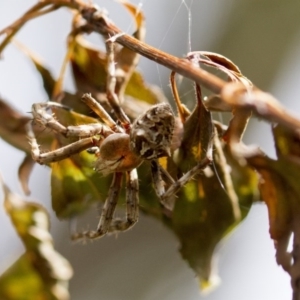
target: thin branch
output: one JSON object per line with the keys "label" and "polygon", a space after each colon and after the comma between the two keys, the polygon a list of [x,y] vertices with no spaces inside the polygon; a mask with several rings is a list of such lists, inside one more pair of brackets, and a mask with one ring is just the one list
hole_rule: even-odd
{"label": "thin branch", "polygon": [[194,66],[189,60],[170,55],[143,42],[139,41],[133,37],[124,33],[109,20],[106,16],[102,15],[94,8],[82,9],[81,13],[91,27],[93,31],[97,32],[105,36],[111,36],[111,40],[116,42],[129,49],[176,72],[206,87],[215,93],[219,94],[226,83],[226,82],[215,76],[201,69],[197,66]]}
{"label": "thin branch", "polygon": [[[41,16],[56,10],[62,7],[67,7],[77,9],[81,9],[87,5],[81,1],[63,0],[56,1],[52,0],[44,0],[46,1],[39,2],[32,7],[26,12],[24,14],[21,18],[17,19],[16,21],[0,31],[0,35],[7,33],[7,35],[1,43],[0,46],[0,55],[4,49],[10,42],[17,32],[22,28],[24,24],[33,19]],[[52,7],[47,8],[45,7],[52,5]]]}

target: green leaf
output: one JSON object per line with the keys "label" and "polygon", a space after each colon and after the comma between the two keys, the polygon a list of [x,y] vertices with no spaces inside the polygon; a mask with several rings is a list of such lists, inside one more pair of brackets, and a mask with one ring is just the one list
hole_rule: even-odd
{"label": "green leaf", "polygon": [[105,199],[107,190],[105,182],[108,180],[102,178],[92,170],[92,162],[89,167],[83,165],[88,161],[85,156],[92,156],[89,154],[82,153],[79,158],[75,157],[65,159],[57,163],[52,164],[51,180],[52,204],[53,209],[59,218],[69,218],[85,211],[90,205],[92,203],[96,201],[100,201]]}
{"label": "green leaf", "polygon": [[175,232],[179,239],[181,244],[180,251],[183,257],[198,276],[201,288],[209,288],[215,283],[211,280],[216,275],[212,273],[212,264],[216,247],[222,239],[236,227],[249,211],[257,193],[257,177],[254,171],[247,167],[242,167],[236,162],[232,163],[233,158],[230,155],[228,151],[225,151],[226,158],[232,168],[231,177],[234,185],[234,189],[239,199],[239,205],[242,212],[242,219],[236,220],[234,216],[231,200],[225,189],[221,184],[223,180],[220,168],[216,165],[217,172],[206,172],[196,177],[180,190],[178,194],[174,210],[171,217],[167,222],[168,226]]}
{"label": "green leaf", "polygon": [[4,206],[8,214],[17,233],[21,239],[25,247],[25,253],[9,268],[0,276],[0,298],[8,300],[25,300],[30,299],[61,300],[65,300],[69,299],[69,295],[67,285],[73,273],[72,269],[68,261],[55,251],[52,238],[49,232],[49,217],[45,209],[39,204],[23,200],[19,195],[12,193],[6,185],[2,182],[4,194]]}

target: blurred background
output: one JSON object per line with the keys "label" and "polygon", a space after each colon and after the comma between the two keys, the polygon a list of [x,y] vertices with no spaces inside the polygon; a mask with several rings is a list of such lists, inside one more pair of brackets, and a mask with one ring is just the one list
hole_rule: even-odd
{"label": "blurred background", "polygon": [[[299,116],[300,74],[300,24],[299,20],[300,2],[296,0],[285,1],[277,0],[144,0],[131,2],[141,5],[146,17],[146,43],[178,56],[183,56],[190,50],[204,50],[218,52],[233,60],[253,83],[262,89],[271,93]],[[149,217],[141,215],[139,223],[131,231],[83,245],[70,243],[68,222],[59,222],[51,211],[49,169],[36,165],[30,181],[32,198],[43,204],[50,213],[52,226],[51,231],[55,239],[55,248],[70,261],[76,273],[70,284],[71,299],[144,300],[156,299],[173,300],[182,299],[191,300],[202,299],[194,273],[180,257],[177,240],[166,228]],[[230,299],[271,299],[275,300],[292,299],[289,278],[275,262],[273,244],[269,237],[266,207],[262,204],[255,204],[246,220],[217,249],[219,275],[222,281],[218,288],[205,297],[209,300]],[[10,102],[23,113],[29,112],[32,103],[47,100],[39,77],[30,61],[12,45],[4,51],[0,65],[0,96]],[[17,35],[17,39],[39,55],[56,77],[65,53],[66,37],[70,29],[71,15],[64,9],[28,23]],[[0,274],[23,252],[23,247],[3,209],[0,209],[1,246],[0,251]],[[5,181],[13,191],[22,193],[17,178],[17,169],[24,155],[0,139],[0,169]],[[254,119],[246,135],[246,142],[258,144],[271,156],[275,157],[269,125]],[[31,0],[0,0],[0,29],[8,25],[37,1]],[[139,66],[147,82],[160,86],[170,99],[168,81],[169,71],[143,58]],[[134,27],[131,19],[120,5],[110,0],[97,0],[98,5],[107,9],[112,20],[126,32],[131,33]],[[85,219],[87,225],[97,222],[94,212]],[[69,75],[65,82],[66,89],[72,91],[74,85]],[[99,39],[95,36],[92,40],[100,45]]]}

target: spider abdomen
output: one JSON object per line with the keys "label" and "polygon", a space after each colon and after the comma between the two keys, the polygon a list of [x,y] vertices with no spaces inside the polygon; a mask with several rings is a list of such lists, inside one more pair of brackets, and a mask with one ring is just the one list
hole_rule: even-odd
{"label": "spider abdomen", "polygon": [[164,156],[171,156],[171,148],[172,140],[175,124],[175,118],[171,108],[169,104],[163,103],[152,107],[139,117],[135,121],[132,126],[130,134],[130,146],[133,152],[142,158],[149,160],[158,158]]}

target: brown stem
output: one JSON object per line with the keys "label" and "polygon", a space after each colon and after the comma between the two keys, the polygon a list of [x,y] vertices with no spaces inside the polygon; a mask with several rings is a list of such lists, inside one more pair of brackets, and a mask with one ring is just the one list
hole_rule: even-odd
{"label": "brown stem", "polygon": [[[80,11],[92,29],[97,32],[105,36],[111,36],[113,41],[115,41],[127,48],[176,72],[198,83],[203,85],[212,91],[218,94],[225,85],[225,81],[199,68],[186,59],[176,57],[148,45],[140,41],[135,38],[124,33],[109,20],[105,15],[101,15],[101,11],[93,6],[79,0],[44,0],[43,2],[39,2],[30,9],[19,19],[11,25],[0,31],[0,34],[7,33],[6,37],[0,45],[0,54],[11,39],[21,28],[25,23],[34,18],[61,7],[68,7]],[[42,10],[51,4],[52,7]]]}
{"label": "brown stem", "polygon": [[[0,54],[2,53],[5,47],[9,44],[11,40],[15,35],[22,27],[28,21],[58,9],[61,7],[67,7],[77,9],[82,8],[85,4],[80,1],[60,0],[55,1],[51,0],[46,0],[42,2],[39,2],[33,6],[26,12],[25,12],[23,16],[10,25],[0,31],[0,35],[6,33],[6,36],[0,45]],[[52,5],[48,8],[46,7]]]}
{"label": "brown stem", "polygon": [[183,58],[179,58],[171,55],[142,42],[131,36],[124,33],[117,27],[105,16],[101,15],[95,15],[99,13],[95,8],[82,9],[81,13],[93,30],[105,36],[111,36],[111,40],[116,42],[131,50],[176,72],[206,87],[218,95],[226,83],[219,78],[194,65],[188,60]]}

